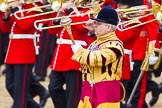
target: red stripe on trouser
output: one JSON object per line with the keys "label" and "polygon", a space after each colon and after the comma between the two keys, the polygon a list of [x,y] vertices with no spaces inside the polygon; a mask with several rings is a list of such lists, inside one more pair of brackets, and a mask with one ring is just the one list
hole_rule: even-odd
{"label": "red stripe on trouser", "polygon": [[138,108],[143,108],[144,103],[145,99],[146,92],[147,84],[147,72],[144,72],[142,77],[141,81],[140,94],[138,104]]}
{"label": "red stripe on trouser", "polygon": [[24,103],[25,100],[26,88],[27,84],[26,86],[27,82],[27,78],[28,70],[27,72],[28,68],[28,65],[25,65],[24,74],[24,80],[23,85],[22,98],[22,108],[25,108],[25,101]]}

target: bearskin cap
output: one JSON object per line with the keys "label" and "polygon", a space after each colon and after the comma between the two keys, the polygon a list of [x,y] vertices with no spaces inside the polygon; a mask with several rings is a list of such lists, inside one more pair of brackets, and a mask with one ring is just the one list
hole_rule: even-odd
{"label": "bearskin cap", "polygon": [[144,4],[144,0],[113,0],[113,2],[117,3],[118,5],[118,3],[126,5],[130,6],[129,7],[143,5]]}

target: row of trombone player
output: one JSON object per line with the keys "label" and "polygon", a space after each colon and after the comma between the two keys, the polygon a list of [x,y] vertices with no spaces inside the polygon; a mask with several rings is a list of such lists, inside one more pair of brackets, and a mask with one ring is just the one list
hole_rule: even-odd
{"label": "row of trombone player", "polygon": [[[22,10],[15,12],[15,17],[20,20],[21,19],[31,18],[34,17],[43,15],[47,15],[55,12],[58,12],[59,10],[62,6],[63,4],[64,6],[65,1],[61,0],[51,0],[49,3],[49,4],[41,6],[36,6],[38,5],[34,4],[34,1],[30,0],[26,0],[32,2],[35,7],[33,7],[29,9]],[[95,2],[100,2],[99,6],[100,4],[100,6],[104,4],[104,1],[94,1],[88,4],[83,4],[81,7],[80,3],[83,1],[75,0],[77,1],[73,1],[71,2],[76,2],[75,5],[76,3],[76,7],[91,8],[92,8],[92,4],[93,6],[97,3]],[[26,16],[18,17],[20,16],[16,15],[22,12],[29,12],[32,11],[38,11],[42,12],[42,13],[34,15]],[[9,7],[7,1],[8,0],[3,1],[5,2],[0,2],[0,11],[5,12]],[[44,12],[44,14],[42,10],[44,8],[51,8],[52,11],[48,12]],[[76,9],[75,11],[77,11]]]}
{"label": "row of trombone player", "polygon": [[[121,22],[120,22],[117,27],[118,30],[123,31],[128,30],[132,28],[137,27],[150,22],[157,20],[161,23],[162,15],[161,10],[161,6],[157,3],[153,1],[152,2],[152,7],[150,10],[147,5],[135,6],[130,8],[124,9],[117,9],[115,10],[119,13],[119,17],[123,18],[124,17],[130,20],[127,21]],[[51,18],[36,20],[34,23],[35,28],[38,30],[49,29],[54,28],[63,27],[67,30],[73,44],[75,44],[75,43],[71,30],[71,26],[79,24],[84,24],[88,22],[89,21],[77,22],[72,22],[71,19],[73,17],[79,16],[83,16],[87,15],[89,16],[93,15],[95,17],[101,8],[101,7],[104,3],[104,1],[91,1],[90,4],[83,5],[82,7],[89,8],[90,8],[88,12],[82,13],[83,14],[78,13],[77,7],[81,6],[80,5],[79,1],[75,1],[76,7],[75,9],[74,9],[77,14],[75,15],[70,15],[65,17],[63,16],[59,17]],[[43,15],[47,15],[60,11],[60,10],[63,6],[65,3],[66,2],[56,0],[58,1],[51,1],[49,4],[41,6],[37,6],[37,5],[33,3],[34,7],[32,8],[27,9],[23,10],[20,10],[14,13],[15,17],[19,20],[24,19],[41,16]],[[41,23],[49,21],[53,21],[54,20],[59,20],[61,21],[59,25],[53,25],[45,27],[41,26],[43,27],[38,26],[40,22]],[[40,13],[32,15],[26,16],[22,16],[24,15],[19,16],[17,15],[26,12],[30,12],[32,11],[39,11]],[[154,15],[155,17],[155,19],[143,22],[140,21],[141,19],[146,17],[150,15]],[[7,7],[6,1],[7,2],[6,0],[1,7],[5,7],[3,10],[3,11],[7,9],[8,5]],[[48,8],[48,6],[51,10],[52,11],[43,12],[43,8]],[[4,5],[5,3],[6,5]]]}
{"label": "row of trombone player", "polygon": [[[121,31],[127,30],[132,28],[140,26],[144,24],[146,24],[153,21],[157,20],[159,23],[160,25],[162,22],[162,12],[161,5],[157,3],[152,0],[152,8],[147,7],[149,6],[144,5],[131,7],[132,8],[122,9],[117,9],[115,10],[119,13],[119,17],[124,17],[129,19],[129,20],[118,24],[118,29]],[[91,8],[90,11],[89,11],[85,13],[79,14],[76,16],[92,15],[93,13],[95,17],[96,16],[101,7],[104,3],[104,1],[100,3],[102,4],[98,4],[98,2],[90,3],[94,5],[88,6]],[[41,28],[37,27],[37,23],[53,20],[60,19],[63,17],[57,17],[55,18],[50,18],[39,20],[37,20],[34,24],[37,30],[38,29],[48,29],[53,28],[62,27],[62,25],[59,25],[47,27]],[[53,9],[55,6],[57,10],[54,10],[54,12],[56,12],[61,8],[62,2],[61,2],[56,1],[52,3],[53,5]],[[139,20],[145,17],[146,17],[150,15],[154,15],[155,17],[155,19],[147,21],[148,22],[142,22]],[[133,23],[137,23],[136,24],[130,27],[120,28],[121,25],[125,25],[125,26],[133,24]],[[41,13],[37,15],[36,16],[42,15],[46,15],[51,13],[53,12],[49,12],[45,13]],[[85,22],[87,21],[83,22],[71,23],[71,25],[87,23]],[[33,17],[35,16],[27,16],[25,17],[20,18],[16,17],[19,19],[21,19]],[[77,15],[71,15],[67,17],[74,17]],[[42,8],[47,6],[43,6],[41,7],[36,7],[38,8]],[[16,13],[15,16],[17,16]],[[26,9],[25,11],[27,11]],[[122,16],[121,14],[122,12]]]}
{"label": "row of trombone player", "polygon": [[[161,25],[162,21],[162,13],[160,4],[157,3],[152,0],[152,8],[147,8],[149,7],[145,5],[130,7],[132,8],[122,9],[116,9],[116,10],[119,14],[120,12],[119,17],[124,17],[129,19],[129,20],[118,24],[118,29],[122,31],[130,29],[147,23],[157,20]],[[50,1],[50,3],[46,5],[40,6],[35,5],[33,8],[24,10],[20,10],[14,13],[15,17],[20,20],[23,19],[35,17],[43,15],[47,15],[51,14],[55,12],[58,12],[59,10],[65,2],[64,2],[60,0],[52,0],[54,1]],[[104,3],[104,1],[93,1],[89,4],[84,6],[84,5],[81,7],[86,7],[90,8],[90,11],[80,14],[76,14],[79,16],[90,15],[94,14],[94,16],[96,16],[101,7]],[[41,28],[36,25],[38,25],[37,23],[54,20],[63,18],[61,17],[58,17],[54,18],[50,18],[39,20],[37,20],[34,24],[36,29],[48,29],[53,28],[62,27],[62,25],[59,25],[47,27]],[[29,11],[41,11],[39,12],[41,13],[32,15],[26,16],[18,16],[19,13],[27,12],[31,12]],[[150,21],[144,22],[140,22],[139,18],[140,19],[141,19],[150,15],[154,14],[155,17],[156,18]],[[7,4],[7,0],[3,1],[5,2],[1,2],[0,7],[0,11],[5,12],[6,9],[10,7]],[[135,23],[137,24],[130,27],[124,28],[119,27],[122,25],[123,26],[132,25],[130,24]],[[51,8],[51,11],[45,12],[43,12],[42,8],[49,8],[47,7]],[[71,25],[87,23],[85,22],[79,22],[75,23],[71,23]],[[81,1],[75,1],[77,6],[80,6],[79,3]],[[74,17],[77,15],[71,15],[67,17]],[[76,11],[78,10],[76,9],[75,9]]]}
{"label": "row of trombone player", "polygon": [[[151,5],[152,3],[152,8],[147,7],[149,6],[144,5],[131,7],[132,8],[121,9],[117,9],[115,10],[119,13],[119,17],[123,18],[124,17],[130,20],[127,20],[129,21],[120,22],[117,27],[118,30],[123,31],[128,30],[132,28],[140,26],[156,20],[160,23],[158,24],[162,24],[162,10],[161,5],[157,3],[152,0]],[[36,20],[34,23],[34,25],[37,30],[40,30],[54,28],[66,26],[66,22],[68,26],[70,26],[80,24],[84,24],[88,22],[88,21],[81,22],[77,22],[73,23],[70,18],[78,16],[90,15],[89,16],[93,14],[94,18],[95,17],[101,8],[101,7],[104,3],[104,1],[91,1],[90,3],[82,6],[82,8],[90,8],[90,10],[84,13],[79,13],[75,15],[71,15],[64,17],[64,16],[59,17]],[[41,6],[37,6],[35,3],[29,0],[29,1],[33,3],[34,7],[32,8],[27,9],[23,10],[20,10],[14,13],[15,17],[19,20],[24,19],[35,17],[43,15],[47,15],[52,13],[57,12],[61,9],[65,2],[56,0],[50,2],[49,4]],[[54,25],[46,27],[38,27],[38,23],[42,23],[48,21],[52,21],[55,20],[59,20],[62,22],[58,25]],[[39,11],[40,13],[32,15],[26,16],[18,16],[18,14],[25,12],[30,12],[33,11]],[[5,0],[5,1],[1,3],[0,8],[1,11],[5,12],[6,9],[10,7],[7,4],[7,0]],[[143,22],[140,21],[141,19],[151,15],[155,15],[155,19],[150,20]],[[43,12],[42,8],[48,8],[46,7],[50,7],[51,11],[45,12]],[[73,1],[76,2],[76,7],[79,7],[80,5],[80,1]],[[76,13],[78,12],[77,8],[75,8]],[[69,30],[68,30],[69,32],[71,31]],[[71,36],[71,33],[70,34]],[[74,44],[74,41],[73,42]]]}

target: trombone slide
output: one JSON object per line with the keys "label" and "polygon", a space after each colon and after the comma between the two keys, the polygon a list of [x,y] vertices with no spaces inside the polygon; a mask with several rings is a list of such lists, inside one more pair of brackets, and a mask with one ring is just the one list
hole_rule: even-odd
{"label": "trombone slide", "polygon": [[[38,30],[42,30],[49,29],[53,28],[64,27],[63,25],[56,25],[45,27],[39,28],[41,27],[37,27],[36,23],[34,23],[35,28]],[[78,22],[69,24],[72,26],[72,25],[83,24],[87,23],[89,21],[84,21],[82,22]]]}
{"label": "trombone slide", "polygon": [[144,15],[146,16],[141,16],[127,21],[119,23],[117,26],[117,29],[121,31],[123,31],[128,30],[142,25],[158,20],[154,18],[154,19],[144,22],[141,23],[141,22],[138,23],[140,24],[138,24],[124,28],[120,28],[123,26],[124,24],[124,26],[128,24],[128,26],[131,21],[136,21],[140,19],[141,18],[147,17],[148,16],[153,15],[153,13],[149,13],[149,14]]}
{"label": "trombone slide", "polygon": [[[34,22],[34,27],[38,30],[42,30],[54,28],[63,27],[62,25],[56,25],[45,27],[40,28],[40,27],[37,26],[37,23],[39,23],[47,21],[51,21],[60,19],[64,16],[60,17],[50,18],[47,19],[37,20]],[[88,13],[79,14],[67,16],[68,17],[77,17],[75,16],[79,17],[80,15],[80,17],[86,15],[90,16],[89,15],[94,13],[92,12],[86,12]],[[87,23],[87,21],[82,21],[84,22],[78,22],[72,23],[69,25],[74,25]]]}

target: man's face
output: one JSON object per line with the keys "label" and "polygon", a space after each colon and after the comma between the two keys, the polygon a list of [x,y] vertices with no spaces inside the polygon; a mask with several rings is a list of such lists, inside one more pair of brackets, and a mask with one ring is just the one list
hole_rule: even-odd
{"label": "man's face", "polygon": [[107,32],[109,24],[104,23],[102,22],[94,21],[94,25],[93,23],[95,33],[97,37],[98,36],[103,35],[107,33],[108,31]]}

